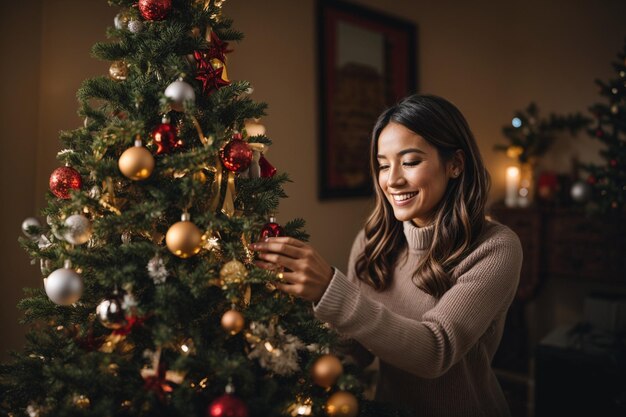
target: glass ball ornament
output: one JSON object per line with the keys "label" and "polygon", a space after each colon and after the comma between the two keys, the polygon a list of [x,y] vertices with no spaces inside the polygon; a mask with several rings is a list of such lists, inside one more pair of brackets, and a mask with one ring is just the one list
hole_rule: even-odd
{"label": "glass ball ornament", "polygon": [[221,327],[231,335],[234,335],[240,332],[243,328],[245,324],[245,320],[242,314],[236,310],[232,309],[225,312],[221,319]]}
{"label": "glass ball ornament", "polygon": [[185,259],[195,255],[199,252],[202,246],[202,234],[198,227],[190,221],[189,215],[185,213],[181,218],[181,220],[170,227],[167,232],[166,237],[166,244],[171,253],[181,258]]}
{"label": "glass ball ornament", "polygon": [[38,219],[31,217],[25,219],[22,223],[21,228],[25,236],[32,240],[37,240],[40,235],[39,230],[33,232],[32,229],[41,229],[41,224]]}
{"label": "glass ball ornament", "polygon": [[72,269],[70,264],[66,261],[64,268],[57,269],[48,276],[44,281],[44,285],[46,293],[50,300],[58,305],[67,306],[71,305],[79,300],[82,294],[83,288],[83,284],[81,276],[76,271]]}
{"label": "glass ball ornament", "polygon": [[248,417],[249,413],[246,404],[239,398],[232,394],[226,394],[217,398],[209,405],[208,416],[213,417]]}
{"label": "glass ball ornament", "polygon": [[324,388],[329,388],[334,385],[339,377],[343,372],[343,367],[339,359],[335,356],[330,354],[320,356],[316,361],[311,369],[311,373],[314,383]]}
{"label": "glass ball ornament", "polygon": [[180,112],[184,112],[184,103],[188,101],[195,101],[195,93],[192,86],[181,79],[179,79],[168,85],[164,92],[164,94],[167,98],[171,100],[170,105],[173,110]]}
{"label": "glass ball ornament", "polygon": [[49,186],[52,193],[57,197],[61,199],[70,199],[70,190],[79,190],[82,185],[82,179],[80,173],[73,168],[66,166],[60,167],[54,170],[51,175],[49,181]]}
{"label": "glass ball ornament", "polygon": [[142,144],[140,140],[137,140],[134,146],[123,152],[118,161],[118,166],[123,175],[132,180],[137,181],[147,179],[151,175],[155,165],[154,157],[152,155]]}
{"label": "glass ball ornament", "polygon": [[175,150],[181,148],[184,142],[176,137],[176,129],[170,124],[168,119],[164,118],[161,124],[155,127],[151,134],[154,142],[157,146],[156,155],[164,154],[168,154]]}
{"label": "glass ball ornament", "polygon": [[278,237],[285,236],[286,234],[282,226],[277,223],[275,217],[270,217],[269,222],[265,224],[261,230],[259,240],[264,241],[271,237]]}
{"label": "glass ball ornament", "polygon": [[172,0],[139,0],[138,7],[141,14],[146,20],[151,21],[159,21],[164,19],[170,11],[172,7]]}
{"label": "glass ball ornament", "polygon": [[253,152],[249,145],[244,140],[234,138],[220,150],[220,158],[225,168],[232,172],[239,172],[243,171],[249,167],[253,158]]}
{"label": "glass ball ornament", "polygon": [[354,395],[346,391],[338,391],[329,397],[326,404],[326,411],[329,417],[356,417],[358,414],[358,402]]}
{"label": "glass ball ornament", "polygon": [[127,79],[128,73],[128,66],[124,61],[120,60],[112,63],[109,69],[109,74],[111,78],[117,81],[123,81]]}
{"label": "glass ball ornament", "polygon": [[244,264],[236,260],[231,260],[223,265],[220,271],[220,278],[223,285],[238,284],[242,282],[247,276],[247,270]]}
{"label": "glass ball ornament", "polygon": [[131,20],[128,24],[128,30],[132,33],[139,33],[143,30],[144,26],[143,22],[139,20]]}
{"label": "glass ball ornament", "polygon": [[115,28],[119,30],[123,30],[126,29],[130,19],[130,15],[129,15],[128,11],[124,10],[118,13],[114,18],[114,24]]}
{"label": "glass ball ornament", "polygon": [[81,245],[87,242],[91,238],[92,232],[92,226],[91,221],[81,214],[75,214],[66,218],[64,223],[65,229],[63,236],[66,241],[74,245]]}
{"label": "glass ball ornament", "polygon": [[123,327],[127,325],[126,315],[123,306],[123,297],[117,294],[101,301],[96,308],[96,316],[101,324],[106,328],[115,330]]}
{"label": "glass ball ornament", "polygon": [[587,182],[583,181],[576,181],[572,186],[570,190],[570,194],[573,200],[578,203],[585,203],[590,200],[592,193],[592,188]]}

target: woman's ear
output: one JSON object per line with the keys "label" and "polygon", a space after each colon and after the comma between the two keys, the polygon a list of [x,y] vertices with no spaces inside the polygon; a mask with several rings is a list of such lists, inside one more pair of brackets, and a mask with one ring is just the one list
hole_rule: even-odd
{"label": "woman's ear", "polygon": [[448,171],[448,176],[451,178],[458,178],[461,174],[464,169],[465,161],[465,154],[461,149],[457,149],[450,160],[447,165]]}

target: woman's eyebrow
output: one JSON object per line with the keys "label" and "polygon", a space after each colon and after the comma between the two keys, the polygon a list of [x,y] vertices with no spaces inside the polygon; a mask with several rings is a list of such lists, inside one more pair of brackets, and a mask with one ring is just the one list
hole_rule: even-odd
{"label": "woman's eyebrow", "polygon": [[[401,156],[409,153],[413,153],[426,154],[425,152],[417,148],[407,148],[409,149],[405,149],[397,153],[398,156]],[[377,156],[378,159],[387,159],[386,156],[379,154]]]}

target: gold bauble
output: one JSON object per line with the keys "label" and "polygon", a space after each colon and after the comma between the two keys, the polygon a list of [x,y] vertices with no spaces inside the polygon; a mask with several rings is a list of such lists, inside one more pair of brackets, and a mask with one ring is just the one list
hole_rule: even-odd
{"label": "gold bauble", "polygon": [[205,173],[201,171],[196,171],[192,176],[193,180],[194,180],[202,184],[206,183],[207,178]]}
{"label": "gold bauble", "polygon": [[326,408],[327,414],[331,417],[356,417],[358,413],[358,402],[354,395],[345,391],[338,391],[329,398],[326,404]]}
{"label": "gold bauble", "polygon": [[240,262],[236,260],[232,260],[223,265],[220,271],[220,276],[222,283],[226,285],[231,284],[238,284],[242,282],[247,275],[247,270],[244,265]]}
{"label": "gold bauble", "polygon": [[166,244],[169,250],[175,255],[181,258],[188,258],[196,254],[200,251],[202,243],[202,234],[198,227],[190,221],[180,221],[171,226],[168,230],[166,236]]}
{"label": "gold bauble", "polygon": [[216,58],[210,59],[210,63],[213,69],[216,70],[222,68],[221,79],[229,83],[229,81],[225,64],[220,60]]}
{"label": "gold bauble", "polygon": [[328,388],[334,385],[338,378],[343,372],[343,367],[339,359],[335,355],[327,354],[318,358],[311,369],[312,380],[318,385],[325,388]]}
{"label": "gold bauble", "polygon": [[222,317],[221,322],[223,329],[227,331],[230,335],[234,335],[238,333],[243,329],[245,322],[243,315],[237,310],[232,309],[227,311],[226,311]]}
{"label": "gold bauble", "polygon": [[154,158],[150,152],[144,146],[133,146],[122,153],[118,163],[119,168],[123,175],[132,180],[144,180],[150,176],[154,168],[155,163]]}
{"label": "gold bauble", "polygon": [[116,61],[111,64],[109,70],[109,74],[111,78],[117,81],[122,81],[127,79],[128,73],[128,68],[127,64],[123,61]]}

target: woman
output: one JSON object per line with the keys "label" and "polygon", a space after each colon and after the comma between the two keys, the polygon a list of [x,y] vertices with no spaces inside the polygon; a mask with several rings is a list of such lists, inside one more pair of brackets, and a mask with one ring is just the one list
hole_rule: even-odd
{"label": "woman", "polygon": [[279,290],[313,301],[316,318],[331,324],[338,332],[357,341],[381,360],[376,399],[409,406],[419,416],[506,416],[511,414],[490,364],[500,341],[507,311],[517,289],[522,257],[521,245],[516,235],[504,226],[485,219],[485,206],[489,185],[489,178],[473,135],[460,111],[448,101],[435,96],[415,95],[386,110],[379,118],[373,130],[371,149],[371,168],[376,190],[376,206],[353,245],[347,275],[331,267],[311,246],[292,238],[280,237],[255,244],[253,248],[259,252],[259,266],[269,268],[276,264],[286,268]]}

